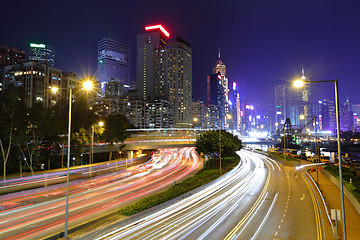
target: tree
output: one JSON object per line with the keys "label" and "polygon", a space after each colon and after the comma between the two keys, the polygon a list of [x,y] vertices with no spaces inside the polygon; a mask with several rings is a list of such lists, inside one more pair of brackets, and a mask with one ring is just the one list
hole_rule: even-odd
{"label": "tree", "polygon": [[[197,138],[195,145],[198,153],[206,155],[209,159],[209,166],[212,162],[212,167],[216,167],[214,166],[219,164],[218,163],[220,159],[220,145],[219,130],[212,130],[201,133]],[[225,157],[233,156],[236,152],[242,148],[242,142],[235,136],[225,131],[221,131],[221,155],[222,159]]]}
{"label": "tree", "polygon": [[26,125],[24,122],[27,113],[26,109],[24,92],[24,88],[11,86],[0,96],[0,127],[0,141],[1,157],[3,168],[3,175],[4,181],[6,178],[6,170],[9,157],[11,150],[14,145],[14,142],[18,142],[18,138],[23,138],[24,130]]}
{"label": "tree", "polygon": [[[105,120],[105,129],[102,136],[106,143],[107,142],[111,146],[115,145],[113,144],[119,142],[124,143],[125,139],[129,137],[129,135],[126,131],[129,127],[130,126],[128,122],[124,116],[122,115],[109,115]],[[119,145],[119,149],[120,151],[123,147],[124,149],[124,144]],[[110,161],[112,156],[112,152],[111,151],[109,155],[109,159]]]}
{"label": "tree", "polygon": [[[84,146],[89,144],[90,140],[90,136],[87,131],[83,128],[80,128],[78,132],[73,132],[71,135],[71,143],[74,155],[76,156],[77,161],[80,159],[83,152]],[[78,161],[77,164],[79,164]]]}

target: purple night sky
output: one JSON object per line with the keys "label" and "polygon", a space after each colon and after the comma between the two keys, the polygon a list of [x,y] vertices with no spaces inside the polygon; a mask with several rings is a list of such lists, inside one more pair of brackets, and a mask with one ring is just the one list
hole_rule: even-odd
{"label": "purple night sky", "polygon": [[[306,75],[311,80],[327,80],[339,78],[340,104],[348,97],[351,104],[360,103],[359,85],[360,33],[359,1],[351,0],[292,1],[286,0],[218,1],[185,0],[177,1],[48,1],[24,2],[8,1],[1,4],[2,13],[0,45],[9,45],[28,51],[28,43],[33,42],[46,43],[56,48],[57,52],[55,66],[66,71],[72,71],[79,74],[85,73],[96,74],[97,42],[111,33],[112,39],[132,45],[132,80],[135,81],[136,43],[136,34],[144,32],[145,25],[161,23],[173,36],[178,35],[191,44],[193,52],[193,99],[205,100],[206,92],[204,87],[206,76],[210,74],[217,59],[218,48],[221,47],[221,57],[227,68],[227,75],[230,81],[236,81],[247,101],[254,104],[274,104],[274,87],[279,84],[283,84],[296,77],[300,77],[302,64]],[[313,84],[312,93],[319,97],[333,97],[333,84]]]}

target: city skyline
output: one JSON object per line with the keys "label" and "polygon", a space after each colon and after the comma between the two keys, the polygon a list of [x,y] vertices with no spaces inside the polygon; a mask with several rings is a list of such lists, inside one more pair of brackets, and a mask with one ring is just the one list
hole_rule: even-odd
{"label": "city skyline", "polygon": [[[29,53],[29,42],[44,42],[57,48],[56,68],[95,76],[97,60],[97,42],[105,37],[110,37],[131,46],[132,52],[131,61],[131,80],[136,81],[136,63],[136,36],[148,24],[162,24],[171,32],[180,35],[191,44],[193,51],[193,98],[206,101],[206,90],[198,91],[206,82],[206,77],[210,72],[217,58],[219,46],[221,50],[221,57],[227,66],[227,72],[230,82],[237,82],[240,94],[246,97],[246,101],[256,104],[275,102],[273,90],[276,85],[289,83],[293,79],[301,76],[301,68],[303,64],[309,80],[339,79],[340,102],[344,102],[348,97],[352,105],[360,102],[356,91],[357,71],[356,58],[360,48],[356,43],[360,38],[360,34],[355,31],[356,27],[360,20],[356,12],[360,4],[355,2],[347,3],[336,1],[305,1],[301,5],[286,2],[272,3],[261,1],[254,3],[241,2],[231,3],[225,2],[217,13],[217,3],[210,1],[205,3],[186,1],[181,3],[159,4],[143,8],[145,1],[137,1],[120,5],[129,9],[121,14],[114,14],[119,3],[110,1],[106,6],[114,6],[110,9],[91,2],[86,4],[80,1],[75,3],[58,5],[48,3],[40,4],[36,7],[44,12],[53,7],[63,14],[52,15],[52,21],[45,21],[38,25],[43,16],[32,15],[34,24],[30,28],[20,31],[17,26],[25,19],[21,17],[2,24],[5,33],[0,40],[1,45],[9,45]],[[311,90],[316,98],[333,98],[333,87],[312,85]],[[18,9],[19,15],[26,16],[26,5]],[[11,11],[5,13],[5,19],[10,19]],[[5,3],[5,8],[16,7],[10,3]],[[68,15],[73,11],[79,14]]]}

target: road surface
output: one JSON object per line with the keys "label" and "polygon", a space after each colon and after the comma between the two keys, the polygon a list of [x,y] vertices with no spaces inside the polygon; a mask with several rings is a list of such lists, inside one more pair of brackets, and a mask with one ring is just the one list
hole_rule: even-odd
{"label": "road surface", "polygon": [[239,153],[241,159],[240,164],[230,172],[213,182],[194,192],[188,197],[172,204],[158,211],[147,214],[138,220],[122,222],[110,226],[100,231],[95,231],[82,237],[82,239],[313,239],[322,239],[321,226],[315,204],[304,176],[305,168],[298,169],[291,167],[286,167],[265,156],[242,149]]}
{"label": "road surface", "polygon": [[[178,181],[194,171],[200,169],[200,161],[193,147],[191,148],[183,148],[179,152],[175,149],[162,149],[157,158],[145,164],[132,168],[127,171],[123,171],[115,172],[103,175],[90,179],[72,182],[70,186],[69,211],[69,228],[116,210],[120,207],[142,198],[152,193],[163,189],[173,184],[174,181]],[[39,239],[59,232],[64,231],[65,196],[65,189],[62,183],[59,188],[54,188],[55,184],[49,191],[43,191],[39,188],[40,194],[34,194],[32,189],[31,194],[22,196],[28,204],[21,207],[0,211],[0,239]],[[6,199],[7,194],[2,196],[3,201],[15,201],[15,198]]]}

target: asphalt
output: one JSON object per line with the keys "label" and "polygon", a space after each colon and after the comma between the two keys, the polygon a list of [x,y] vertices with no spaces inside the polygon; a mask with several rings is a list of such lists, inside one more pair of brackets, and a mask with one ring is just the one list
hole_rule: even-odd
{"label": "asphalt", "polygon": [[[341,203],[340,190],[338,186],[333,182],[330,179],[327,175],[325,170],[320,169],[318,173],[319,183],[319,187],[322,194],[325,199],[326,204],[328,208],[329,214],[331,211],[331,209],[341,210]],[[360,215],[358,211],[346,195],[344,196],[345,210],[345,218],[347,237],[348,240],[355,240],[360,239]],[[342,229],[343,229],[342,221],[338,221],[338,229],[339,239],[343,239],[343,233]],[[309,173],[316,182],[316,171]],[[324,224],[326,224],[330,226],[329,222],[325,221],[324,220]],[[332,221],[335,227],[335,220]],[[333,239],[332,237],[327,239]]]}

